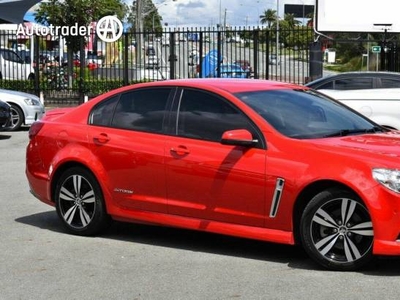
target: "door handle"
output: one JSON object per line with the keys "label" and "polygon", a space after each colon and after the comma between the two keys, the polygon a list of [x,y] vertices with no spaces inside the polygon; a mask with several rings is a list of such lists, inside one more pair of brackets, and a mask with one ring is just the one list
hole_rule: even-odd
{"label": "door handle", "polygon": [[169,150],[172,152],[178,155],[182,155],[181,156],[189,154],[190,152],[187,148],[186,146],[181,145],[176,148],[173,147]]}
{"label": "door handle", "polygon": [[94,140],[95,142],[103,144],[108,142],[110,139],[108,135],[104,133],[100,133],[99,135],[94,137]]}

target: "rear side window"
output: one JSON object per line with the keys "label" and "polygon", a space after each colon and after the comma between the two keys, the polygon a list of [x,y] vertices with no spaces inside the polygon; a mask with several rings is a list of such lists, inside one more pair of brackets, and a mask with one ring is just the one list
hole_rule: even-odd
{"label": "rear side window", "polygon": [[92,111],[89,120],[89,124],[93,125],[102,126],[110,126],[116,105],[119,98],[119,96],[118,95],[110,98],[96,105],[94,109]]}
{"label": "rear side window", "polygon": [[163,125],[167,103],[170,94],[171,88],[154,88],[150,89],[146,89],[127,92],[122,94],[116,107],[111,126],[114,127],[132,130],[144,131],[148,132],[161,133],[163,129]]}
{"label": "rear side window", "polygon": [[367,78],[351,78],[341,79],[335,80],[335,90],[349,90],[366,89],[370,89],[374,88],[373,83],[373,79],[374,78],[371,77]]}
{"label": "rear side window", "polygon": [[381,78],[381,88],[400,88],[400,79],[396,80],[396,79],[385,78]]}

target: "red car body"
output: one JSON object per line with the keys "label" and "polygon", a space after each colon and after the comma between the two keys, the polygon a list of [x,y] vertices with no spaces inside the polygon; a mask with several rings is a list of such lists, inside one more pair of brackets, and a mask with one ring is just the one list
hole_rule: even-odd
{"label": "red car body", "polygon": [[[373,255],[400,255],[400,194],[386,187],[370,174],[376,168],[400,170],[400,134],[382,129],[375,132],[317,138],[300,139],[283,134],[244,101],[253,92],[309,91],[305,87],[261,80],[209,79],[192,79],[138,84],[109,92],[75,108],[55,109],[47,112],[45,117],[30,128],[30,143],[27,147],[26,173],[32,193],[44,203],[57,207],[57,198],[62,203],[63,180],[67,181],[69,177],[62,174],[74,168],[86,169],[98,184],[104,207],[104,214],[116,220],[172,226],[286,244],[302,244],[309,248],[308,253],[325,267],[342,270],[351,270],[362,266]],[[103,126],[93,125],[91,112],[102,102],[127,92],[171,87],[169,101],[177,101],[179,91],[196,90],[221,98],[243,114],[257,131],[260,146],[251,146],[255,138],[246,130],[237,129],[224,132],[220,142],[179,135],[173,113],[165,113],[163,125],[171,130],[160,134]],[[325,256],[325,250],[315,250],[323,240],[331,235],[316,232],[307,237],[315,228],[334,230],[335,244],[344,234],[347,241],[340,247],[344,254]],[[351,215],[360,202],[363,208],[356,210],[360,232],[352,229],[353,221],[344,226],[336,215],[346,215],[343,210],[349,210]],[[85,232],[86,222],[76,228],[68,220],[68,212],[62,213],[61,207],[59,213],[71,232],[79,234],[91,234],[98,231]],[[346,191],[338,204],[342,211],[332,206],[338,197],[321,200],[333,191]],[[317,214],[326,208],[329,215],[322,218]],[[329,224],[321,225],[335,219],[334,229]],[[83,203],[75,199],[74,209]],[[373,227],[361,232],[367,223]],[[313,210],[313,204],[321,203],[320,207]],[[351,110],[357,118],[365,118]],[[352,201],[348,193],[359,200]],[[314,224],[307,226],[307,219]],[[359,232],[360,237],[352,239]],[[172,122],[164,121],[170,117]]]}

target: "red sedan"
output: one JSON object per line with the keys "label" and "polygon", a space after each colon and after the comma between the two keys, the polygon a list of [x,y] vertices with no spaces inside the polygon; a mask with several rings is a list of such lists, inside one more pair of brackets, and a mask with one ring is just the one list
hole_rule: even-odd
{"label": "red sedan", "polygon": [[262,80],[240,79],[188,79],[138,84],[111,91],[75,108],[56,109],[47,112],[44,118],[30,127],[26,157],[26,173],[32,193],[43,202],[55,207],[60,219],[70,233],[81,235],[94,235],[105,229],[112,220],[139,222],[178,227],[293,245],[302,245],[311,258],[326,268],[338,270],[353,270],[364,266],[376,255],[400,255],[400,134],[383,128],[338,102],[305,87]]}

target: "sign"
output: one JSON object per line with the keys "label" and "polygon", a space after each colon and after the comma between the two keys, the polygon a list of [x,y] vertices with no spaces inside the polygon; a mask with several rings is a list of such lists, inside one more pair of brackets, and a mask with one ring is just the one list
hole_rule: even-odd
{"label": "sign", "polygon": [[123,32],[123,27],[122,23],[117,17],[113,16],[105,16],[99,20],[96,26],[96,32],[98,36],[102,41],[107,42],[114,42],[116,41],[122,36]]}
{"label": "sign", "polygon": [[372,46],[372,52],[375,53],[380,53],[381,51],[381,47],[379,46]]}

